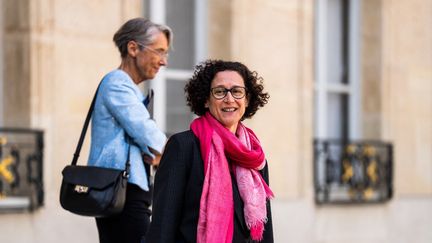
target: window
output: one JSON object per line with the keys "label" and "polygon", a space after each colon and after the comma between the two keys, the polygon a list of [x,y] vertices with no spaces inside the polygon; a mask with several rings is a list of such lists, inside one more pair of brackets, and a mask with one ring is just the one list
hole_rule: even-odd
{"label": "window", "polygon": [[315,48],[316,54],[315,75],[315,111],[314,171],[315,198],[317,203],[330,202],[381,202],[390,199],[392,195],[392,177],[391,173],[392,163],[392,145],[377,141],[373,142],[362,141],[361,116],[360,54],[360,6],[361,0],[316,0],[316,31]]}
{"label": "window", "polygon": [[341,139],[358,139],[361,135],[360,118],[361,120],[360,95],[359,34],[359,22],[360,0],[347,1],[345,0],[317,0],[316,3],[316,59],[315,104],[315,136],[320,139],[334,138]]}
{"label": "window", "polygon": [[198,0],[145,0],[146,16],[157,23],[164,23],[171,27],[174,33],[174,50],[170,53],[170,57],[167,68],[154,79],[150,84],[155,91],[155,100],[154,117],[163,130],[169,135],[179,131],[188,129],[190,123],[194,117],[186,103],[184,92],[184,87],[187,81],[192,75],[195,64],[205,59],[206,55],[206,1]]}

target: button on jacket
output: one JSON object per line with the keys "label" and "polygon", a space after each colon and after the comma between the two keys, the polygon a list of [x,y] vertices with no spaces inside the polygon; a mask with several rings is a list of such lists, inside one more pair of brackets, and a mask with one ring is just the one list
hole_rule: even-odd
{"label": "button on jacket", "polygon": [[[154,120],[151,119],[148,111],[144,105],[144,97],[142,93],[127,73],[121,70],[114,70],[109,73],[102,79],[96,99],[94,109],[92,116],[91,145],[88,164],[94,166],[106,167],[111,168],[124,169],[127,157],[128,149],[130,143],[130,164],[131,162],[129,182],[137,185],[145,191],[149,191],[148,180],[142,157],[142,152],[152,156],[149,150],[150,147],[161,153],[166,141],[166,136],[157,126]],[[129,135],[130,139],[128,144],[125,134]]]}

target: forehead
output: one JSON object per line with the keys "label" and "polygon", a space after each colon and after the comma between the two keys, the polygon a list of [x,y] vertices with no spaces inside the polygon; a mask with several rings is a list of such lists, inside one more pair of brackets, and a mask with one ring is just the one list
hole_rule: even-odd
{"label": "forehead", "polygon": [[235,86],[244,86],[244,81],[241,75],[235,71],[227,70],[226,71],[222,71],[217,73],[212,81],[212,85],[213,87],[218,86],[230,86],[228,87]]}

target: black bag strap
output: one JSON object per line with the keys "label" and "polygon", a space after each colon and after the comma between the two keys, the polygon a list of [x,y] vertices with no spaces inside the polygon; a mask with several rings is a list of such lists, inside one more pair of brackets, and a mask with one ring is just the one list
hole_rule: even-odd
{"label": "black bag strap", "polygon": [[[101,81],[98,86],[94,96],[88,112],[84,123],[78,143],[72,160],[71,165],[76,165],[79,157],[83,142],[88,128],[93,111],[97,95],[102,81]],[[128,153],[125,168],[126,173],[129,174],[130,162],[129,163],[130,157],[130,139],[128,134],[127,133],[125,134],[128,145]]]}

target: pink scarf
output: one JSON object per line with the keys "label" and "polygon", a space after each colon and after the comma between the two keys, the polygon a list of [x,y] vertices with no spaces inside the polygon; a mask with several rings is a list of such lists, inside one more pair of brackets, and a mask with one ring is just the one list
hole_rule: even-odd
{"label": "pink scarf", "polygon": [[197,232],[197,243],[231,243],[233,235],[234,207],[232,187],[229,165],[227,158],[233,163],[233,167],[240,195],[244,203],[244,213],[247,226],[250,230],[251,238],[258,241],[263,239],[264,224],[267,220],[266,209],[266,200],[273,197],[273,193],[261,176],[257,170],[262,169],[265,164],[265,155],[255,134],[240,122],[236,131],[237,137],[227,129],[220,124],[208,111],[205,115],[194,120],[191,125],[191,129],[200,141],[201,154],[204,161],[204,168],[205,178],[200,203],[200,208]]}

